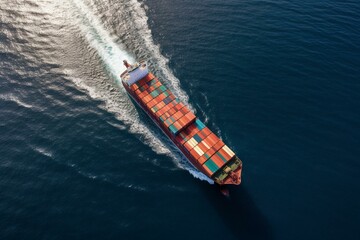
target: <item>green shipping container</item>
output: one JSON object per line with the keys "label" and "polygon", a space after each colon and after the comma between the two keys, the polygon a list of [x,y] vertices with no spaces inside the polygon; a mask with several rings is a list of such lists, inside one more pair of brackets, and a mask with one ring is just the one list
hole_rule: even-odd
{"label": "green shipping container", "polygon": [[205,164],[213,173],[217,171],[219,168],[210,158],[209,160],[205,162]]}
{"label": "green shipping container", "polygon": [[170,126],[169,127],[170,131],[175,135],[178,131],[178,129],[172,125]]}

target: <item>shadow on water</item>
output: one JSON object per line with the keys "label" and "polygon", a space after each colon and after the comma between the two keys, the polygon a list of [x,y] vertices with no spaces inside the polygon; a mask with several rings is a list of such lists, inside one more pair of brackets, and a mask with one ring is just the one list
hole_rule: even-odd
{"label": "shadow on water", "polygon": [[[229,186],[230,196],[229,198],[222,195],[219,187],[203,182],[202,189],[208,197],[221,218],[222,218],[225,224],[230,230],[235,237],[235,239],[240,239],[244,240],[249,239],[254,240],[259,239],[264,240],[273,239],[270,227],[267,221],[255,204],[250,195],[247,191],[243,184],[239,186]],[[140,120],[150,125],[156,126],[141,108],[137,105],[133,99],[129,97],[139,113]],[[162,134],[160,130],[156,128],[159,132],[159,134]]]}
{"label": "shadow on water", "polygon": [[231,187],[229,188],[230,192],[230,197],[223,196],[220,192],[219,187],[211,186],[205,183],[202,189],[209,198],[215,209],[226,225],[230,230],[236,239],[259,239],[264,240],[273,238],[269,223],[257,207],[246,189],[243,185]]}

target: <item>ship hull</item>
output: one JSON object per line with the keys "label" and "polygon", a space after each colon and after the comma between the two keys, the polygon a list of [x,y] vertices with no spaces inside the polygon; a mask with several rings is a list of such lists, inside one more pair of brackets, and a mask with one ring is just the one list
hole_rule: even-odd
{"label": "ship hull", "polygon": [[143,106],[143,104],[139,101],[138,101],[137,97],[133,92],[127,85],[126,83],[122,82],[122,83],[128,94],[131,98],[137,105],[139,107],[147,114],[156,125],[171,141],[180,151],[182,154],[188,161],[191,165],[202,172],[204,172],[205,171],[203,167],[196,162],[195,161],[191,161],[191,157],[184,148],[180,145],[169,131],[168,129],[163,127],[159,121],[155,118],[152,115],[147,108]]}
{"label": "ship hull", "polygon": [[210,176],[206,174],[206,169],[195,159],[191,156],[191,155],[181,143],[176,140],[176,135],[172,134],[167,127],[163,125],[139,99],[137,95],[135,93],[127,84],[122,81],[122,84],[131,98],[152,120],[156,125],[171,141],[180,151],[182,154],[188,161],[193,167],[197,169],[212,180],[219,185],[233,184],[236,185],[240,184],[241,180],[241,176],[242,166],[240,166],[240,168],[233,171],[231,179],[230,177],[226,179],[222,182],[220,183],[214,179]]}

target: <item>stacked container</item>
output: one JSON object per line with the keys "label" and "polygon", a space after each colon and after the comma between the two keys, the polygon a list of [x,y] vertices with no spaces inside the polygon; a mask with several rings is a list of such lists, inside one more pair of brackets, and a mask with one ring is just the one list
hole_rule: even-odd
{"label": "stacked container", "polygon": [[154,116],[168,128],[171,133],[175,135],[185,128],[190,124],[195,121],[196,117],[186,106],[177,99],[175,97],[161,82],[150,73],[148,75],[139,81],[131,85],[131,90],[135,93],[142,105],[146,107],[152,114]]}
{"label": "stacked container", "polygon": [[202,166],[206,174],[210,177],[230,161],[236,155],[208,128],[182,103],[156,78],[150,73],[143,78],[135,83],[131,84],[130,88],[135,94],[141,105],[148,110],[157,121],[159,123],[166,127],[173,136],[177,145],[182,147],[198,166]]}

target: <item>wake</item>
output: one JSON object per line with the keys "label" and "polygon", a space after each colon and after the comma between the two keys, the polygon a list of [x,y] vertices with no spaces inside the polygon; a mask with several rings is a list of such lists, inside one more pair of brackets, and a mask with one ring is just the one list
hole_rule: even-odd
{"label": "wake", "polygon": [[[197,170],[189,163],[169,140],[160,137],[140,121],[140,119],[136,110],[127,96],[125,91],[121,84],[120,74],[125,70],[122,60],[126,59],[130,62],[135,62],[135,57],[127,52],[124,47],[118,45],[104,28],[99,20],[88,7],[80,0],[72,0],[76,9],[77,15],[80,21],[80,29],[90,46],[97,52],[108,72],[119,87],[114,90],[120,91],[120,94],[111,94],[109,90],[88,86],[83,79],[74,79],[75,83],[80,87],[86,89],[91,97],[104,101],[108,111],[114,113],[117,118],[129,127],[131,133],[141,136],[141,140],[152,148],[156,152],[160,154],[165,154],[172,158],[177,166],[190,172],[195,177],[207,181],[212,184],[213,181]],[[166,66],[167,60],[161,56],[160,52],[157,46],[151,45],[152,41],[149,38],[151,35],[150,31],[145,26],[146,15],[140,15],[145,12],[136,0],[131,7],[136,8],[136,16],[137,20],[144,32],[146,47],[152,49],[156,59],[160,59],[159,63],[165,74],[168,80],[166,83],[170,85],[175,94],[184,102],[188,104],[188,96],[183,92],[179,86],[179,81],[173,76],[171,72]],[[165,140],[168,144],[163,144]]]}

